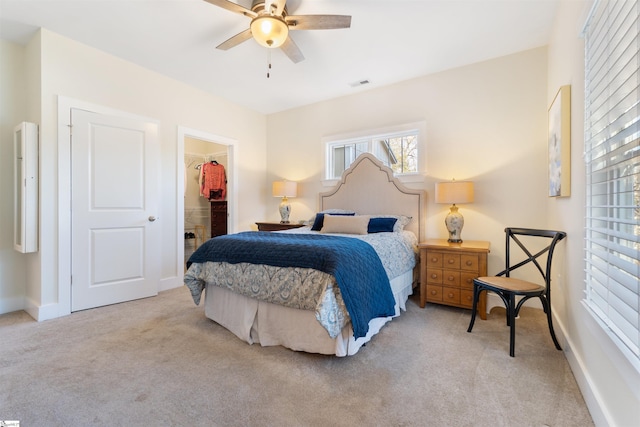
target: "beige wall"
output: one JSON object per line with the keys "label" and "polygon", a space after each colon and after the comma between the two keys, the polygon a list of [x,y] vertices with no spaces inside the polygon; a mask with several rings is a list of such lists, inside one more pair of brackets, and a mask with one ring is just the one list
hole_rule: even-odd
{"label": "beige wall", "polygon": [[24,95],[25,81],[24,71],[25,53],[23,47],[4,41],[0,39],[0,201],[0,263],[0,313],[15,311],[23,308],[26,289],[26,281],[25,256],[13,250],[13,199],[14,195],[13,186],[13,129],[19,122],[26,121],[26,99]]}
{"label": "beige wall", "polygon": [[566,260],[564,269],[556,273],[563,278],[554,289],[554,309],[568,341],[565,345],[566,354],[597,425],[626,426],[636,425],[640,419],[640,374],[616,347],[582,302],[584,295],[584,244],[585,168],[582,154],[584,150],[584,41],[580,35],[590,7],[590,2],[578,2],[565,0],[561,2],[556,19],[553,36],[549,48],[549,59],[547,103],[551,103],[559,87],[568,84],[572,86],[571,155],[571,198],[550,199],[547,212],[549,226],[566,230],[569,236],[563,256]]}
{"label": "beige wall", "polygon": [[[300,181],[299,197],[291,199],[293,220],[308,219],[317,210],[317,192],[326,191],[321,184],[323,168],[323,137],[419,121],[426,121],[426,149],[427,169],[423,181],[406,185],[427,190],[427,233],[430,238],[448,238],[444,222],[449,206],[434,204],[434,182],[453,178],[474,180],[476,194],[475,203],[459,207],[465,218],[463,240],[491,240],[490,272],[498,272],[503,262],[504,226],[546,227],[546,194],[547,48],[539,48],[460,68],[268,116],[268,180],[282,178]],[[278,220],[278,199],[272,199],[267,209],[268,219]]]}
{"label": "beige wall", "polygon": [[[237,175],[238,199],[237,219],[238,229],[249,229],[257,216],[263,217],[264,206],[266,155],[266,118],[262,115],[107,54],[48,31],[42,29],[25,47],[0,50],[2,62],[21,56],[6,50],[23,50],[26,60],[20,71],[28,75],[25,83],[20,82],[29,92],[27,109],[20,118],[16,115],[11,121],[26,119],[40,124],[40,201],[42,207],[40,221],[40,251],[24,258],[27,264],[25,304],[29,312],[42,319],[60,315],[57,311],[59,291],[58,274],[60,264],[70,261],[58,256],[58,177],[66,171],[58,171],[58,129],[57,104],[59,95],[86,103],[150,118],[160,122],[161,163],[161,180],[162,258],[161,289],[182,285],[182,272],[178,267],[178,245],[183,245],[183,236],[178,236],[178,197],[183,197],[182,190],[177,188],[179,169],[183,163],[182,155],[178,153],[178,125],[235,140],[235,156],[238,160]],[[12,232],[12,218],[1,218],[0,224],[3,233]],[[10,263],[11,255],[0,251],[0,264]],[[23,271],[16,271],[15,275],[24,276]],[[31,112],[29,105],[35,106],[35,113]],[[3,137],[9,133],[3,127]]]}

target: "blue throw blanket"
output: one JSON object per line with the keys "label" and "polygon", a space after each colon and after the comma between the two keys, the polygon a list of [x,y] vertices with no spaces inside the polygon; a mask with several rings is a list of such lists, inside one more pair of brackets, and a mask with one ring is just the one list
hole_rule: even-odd
{"label": "blue throw blanket", "polygon": [[216,262],[261,264],[282,267],[292,267],[311,268],[330,274],[335,278],[351,320],[355,338],[363,337],[367,334],[369,321],[374,318],[391,316],[395,314],[395,302],[387,275],[377,254],[371,245],[358,239],[345,237],[309,234],[296,234],[261,232],[243,232],[213,238],[196,250],[188,260],[187,267],[193,263]]}

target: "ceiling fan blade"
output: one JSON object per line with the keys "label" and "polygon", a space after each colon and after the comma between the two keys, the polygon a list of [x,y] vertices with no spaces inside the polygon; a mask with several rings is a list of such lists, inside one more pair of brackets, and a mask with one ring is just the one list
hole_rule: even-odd
{"label": "ceiling fan blade", "polygon": [[289,58],[293,63],[297,63],[302,61],[305,59],[302,53],[299,48],[292,39],[291,37],[287,37],[286,41],[280,47],[282,50]]}
{"label": "ceiling fan blade", "polygon": [[351,23],[351,16],[343,15],[292,15],[284,17],[291,30],[307,30],[330,29],[334,29],[349,28]]}
{"label": "ceiling fan blade", "polygon": [[257,14],[251,10],[244,7],[236,3],[226,0],[205,0],[206,2],[233,12],[239,13],[249,17],[253,18],[257,16]]}
{"label": "ceiling fan blade", "polygon": [[286,0],[276,0],[277,5],[275,14],[279,16],[281,16],[286,4]]}
{"label": "ceiling fan blade", "polygon": [[238,45],[243,42],[247,40],[252,38],[251,30],[249,29],[239,33],[225,41],[215,48],[222,50],[227,50]]}

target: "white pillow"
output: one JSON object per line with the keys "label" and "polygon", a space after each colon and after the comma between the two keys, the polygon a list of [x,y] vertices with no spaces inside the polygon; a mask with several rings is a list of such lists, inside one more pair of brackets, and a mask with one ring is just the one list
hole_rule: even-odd
{"label": "white pillow", "polygon": [[368,231],[369,216],[348,216],[326,215],[325,214],[323,226],[320,233],[333,233],[356,234],[362,234],[366,235]]}

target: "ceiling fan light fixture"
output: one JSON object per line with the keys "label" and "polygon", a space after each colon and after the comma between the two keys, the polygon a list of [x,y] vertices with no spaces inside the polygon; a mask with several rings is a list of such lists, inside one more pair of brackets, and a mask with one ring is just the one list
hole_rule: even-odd
{"label": "ceiling fan light fixture", "polygon": [[252,19],[250,27],[253,38],[261,45],[268,48],[278,48],[287,40],[289,30],[288,26],[284,20],[278,17],[269,15],[263,15]]}

